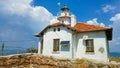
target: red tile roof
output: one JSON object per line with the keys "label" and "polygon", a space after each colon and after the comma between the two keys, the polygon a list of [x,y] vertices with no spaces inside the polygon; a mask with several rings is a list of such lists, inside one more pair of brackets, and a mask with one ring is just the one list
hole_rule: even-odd
{"label": "red tile roof", "polygon": [[44,30],[43,30],[39,33],[34,36],[38,37],[42,36],[45,31],[49,28],[54,27],[64,26],[74,31],[79,32],[83,32],[94,31],[98,31],[102,30],[106,31],[108,35],[110,34],[109,38],[112,39],[112,28],[110,27],[101,26],[88,24],[80,22],[76,23],[77,24],[73,27],[71,27],[71,24],[67,24],[67,25],[63,23],[59,22],[56,23],[48,25]]}
{"label": "red tile roof", "polygon": [[102,26],[93,25],[89,24],[85,24],[85,23],[78,22],[74,27],[77,31],[88,31],[101,30],[106,29],[106,27]]}

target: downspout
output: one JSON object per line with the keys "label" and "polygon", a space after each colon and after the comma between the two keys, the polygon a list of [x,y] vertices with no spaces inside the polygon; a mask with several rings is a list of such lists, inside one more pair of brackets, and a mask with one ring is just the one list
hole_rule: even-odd
{"label": "downspout", "polygon": [[109,61],[110,55],[109,47],[109,43],[107,39],[107,45],[108,49],[107,47],[108,52],[107,57],[108,57],[108,61]]}
{"label": "downspout", "polygon": [[[77,38],[75,37],[76,32],[73,32],[73,34],[72,34],[72,59],[74,59],[75,58],[75,45],[77,44],[75,43],[75,38]],[[75,44],[74,43],[75,43]]]}
{"label": "downspout", "polygon": [[42,53],[41,52],[41,41],[40,43],[41,39],[42,38],[39,38],[38,47],[38,54]]}
{"label": "downspout", "polygon": [[107,33],[106,35],[106,42],[107,46],[106,44],[107,52],[107,61],[109,61],[110,56],[109,45],[109,41],[107,37]]}
{"label": "downspout", "polygon": [[107,56],[108,62],[110,57],[109,45],[108,39],[106,39],[107,44],[106,49],[107,47]]}
{"label": "downspout", "polygon": [[74,37],[74,32],[72,35],[72,60],[74,57],[74,49],[73,44],[74,46],[73,42],[74,44],[74,39],[73,41]]}

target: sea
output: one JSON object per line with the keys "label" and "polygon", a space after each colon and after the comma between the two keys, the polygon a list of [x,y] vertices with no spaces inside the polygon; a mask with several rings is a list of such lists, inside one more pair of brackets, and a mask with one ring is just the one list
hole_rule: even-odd
{"label": "sea", "polygon": [[110,54],[110,57],[119,57],[120,59],[120,53],[116,52],[110,52],[109,56]]}
{"label": "sea", "polygon": [[2,51],[0,48],[0,56],[5,56],[15,54],[21,54],[26,52],[26,49],[20,49],[15,48],[11,49],[6,49]]}
{"label": "sea", "polygon": [[[0,56],[4,55],[5,56],[14,54],[18,54],[25,53],[26,49],[5,49],[3,53],[2,52],[1,48],[0,50]],[[109,56],[112,57],[120,57],[120,53],[116,52],[110,52]]]}

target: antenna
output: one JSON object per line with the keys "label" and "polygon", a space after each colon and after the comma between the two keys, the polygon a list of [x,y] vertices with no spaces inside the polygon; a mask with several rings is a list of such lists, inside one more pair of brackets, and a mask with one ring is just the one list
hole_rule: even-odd
{"label": "antenna", "polygon": [[57,4],[57,8],[58,6],[60,10],[60,2],[58,2]]}
{"label": "antenna", "polygon": [[58,2],[57,5],[58,8],[58,12],[57,17],[59,15],[60,7],[60,2]]}

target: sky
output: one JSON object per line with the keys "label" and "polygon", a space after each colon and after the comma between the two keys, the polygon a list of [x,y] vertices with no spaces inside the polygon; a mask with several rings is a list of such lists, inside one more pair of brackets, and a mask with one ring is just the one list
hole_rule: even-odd
{"label": "sky", "polygon": [[[120,0],[0,0],[0,40],[3,41],[8,41],[4,43],[6,44],[4,45],[15,45],[23,47],[26,47],[37,46],[38,41],[39,39],[33,36],[35,34],[39,32],[52,22],[56,21],[56,16],[59,11],[59,8],[64,7],[62,6],[67,5],[69,8],[71,13],[75,15],[77,20],[77,22],[83,22],[92,24],[105,26],[109,26],[113,28],[113,37],[111,41],[109,42],[110,52],[119,52],[120,54],[120,7],[119,9],[120,4]],[[57,3],[60,3],[60,7],[57,6]],[[0,42],[0,45],[2,45],[2,42]],[[14,42],[15,41],[17,42]]]}

